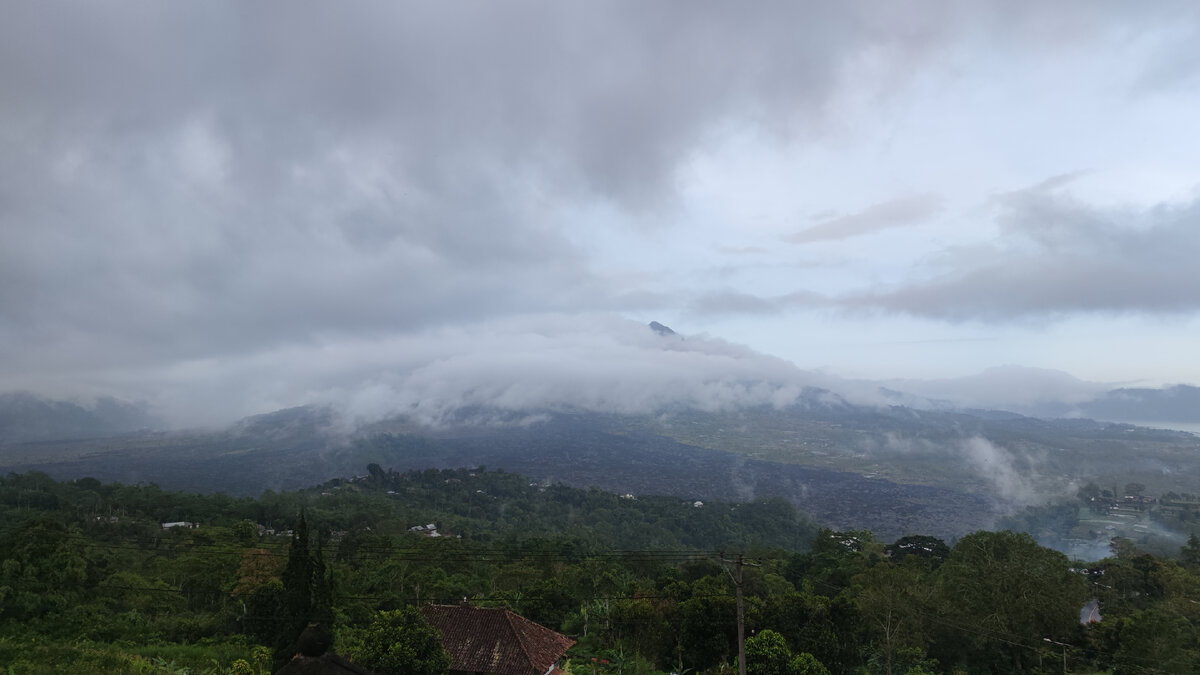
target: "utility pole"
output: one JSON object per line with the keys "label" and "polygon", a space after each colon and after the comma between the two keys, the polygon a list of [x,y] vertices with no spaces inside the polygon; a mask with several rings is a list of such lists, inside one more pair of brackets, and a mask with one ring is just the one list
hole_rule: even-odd
{"label": "utility pole", "polygon": [[[747,565],[755,567],[762,566],[758,563],[745,562],[743,554],[738,554],[735,560],[726,559],[723,551],[718,553],[725,570],[735,585],[737,621],[738,656],[738,675],[746,675],[745,641],[744,632],[743,576],[743,567]],[[734,565],[735,572],[731,572],[729,567],[724,565]]]}
{"label": "utility pole", "polygon": [[1070,645],[1047,638],[1043,638],[1043,641],[1054,645],[1058,645],[1062,647],[1062,655],[1063,661],[1062,668],[1064,675],[1067,673],[1067,662],[1066,649]]}

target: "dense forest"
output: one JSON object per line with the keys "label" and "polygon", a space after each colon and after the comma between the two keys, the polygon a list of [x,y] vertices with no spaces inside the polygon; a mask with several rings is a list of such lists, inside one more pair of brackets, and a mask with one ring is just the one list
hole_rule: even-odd
{"label": "dense forest", "polygon": [[[298,632],[313,620],[332,626],[335,650],[354,661],[378,667],[390,641],[410,641],[423,630],[415,608],[430,602],[502,606],[576,639],[566,669],[596,675],[727,673],[737,669],[735,578],[742,574],[748,675],[820,673],[1193,673],[1200,662],[1200,542],[1193,538],[1171,557],[1139,551],[1129,540],[1115,539],[1108,558],[1083,563],[1038,545],[1027,533],[980,531],[949,542],[915,533],[887,544],[868,533],[823,530],[782,499],[737,503],[632,495],[532,483],[516,474],[478,468],[397,473],[372,464],[365,475],[295,492],[267,492],[256,498],[175,493],[150,485],[107,484],[88,478],[60,483],[39,472],[0,477],[0,663],[12,674],[65,672],[267,673],[287,660]],[[440,667],[433,656],[403,671],[422,672]]]}

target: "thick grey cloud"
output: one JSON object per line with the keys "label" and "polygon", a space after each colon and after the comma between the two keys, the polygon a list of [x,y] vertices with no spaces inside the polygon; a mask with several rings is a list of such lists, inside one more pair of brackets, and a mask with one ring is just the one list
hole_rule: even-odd
{"label": "thick grey cloud", "polygon": [[[749,13],[716,3],[695,3],[686,12],[636,3],[608,3],[600,7],[558,7],[535,3],[469,3],[450,9],[413,3],[357,3],[342,7],[305,3],[276,6],[217,2],[197,7],[133,4],[120,11],[77,3],[20,8],[6,20],[3,80],[9,93],[7,110],[50,143],[90,133],[93,141],[151,144],[195,116],[211,116],[216,132],[229,142],[237,178],[266,187],[288,182],[293,164],[365,141],[424,185],[451,186],[485,168],[506,172],[535,169],[556,174],[563,183],[631,203],[657,200],[677,163],[718,120],[749,115],[784,131],[816,110],[836,85],[842,62],[867,45],[896,51],[898,59],[915,49],[901,33],[876,33],[882,18],[874,8],[849,4],[835,8],[778,3]],[[931,30],[943,20],[933,12],[908,17],[915,33]]]}
{"label": "thick grey cloud", "polygon": [[866,45],[889,52],[897,62],[920,57],[921,39],[944,21],[937,12],[907,15],[903,31],[881,30],[887,18],[871,6],[774,4],[754,12],[707,1],[681,9],[633,2],[582,6],[472,2],[448,8],[421,3],[210,3],[186,5],[139,2],[113,7],[67,1],[12,7],[0,28],[0,356],[6,380],[39,389],[40,383],[276,353],[361,336],[374,337],[523,313],[640,310],[657,304],[653,291],[606,276],[592,267],[587,252],[571,241],[569,213],[596,201],[633,214],[671,204],[675,171],[710,133],[734,119],[785,137],[800,135],[838,85],[843,64]]}
{"label": "thick grey cloud", "polygon": [[591,275],[583,252],[568,243],[562,212],[579,199],[609,200],[631,210],[670,200],[673,169],[717,123],[744,114],[784,132],[815,110],[835,84],[841,59],[874,38],[862,8],[821,9],[780,3],[767,12],[745,12],[716,3],[699,3],[684,13],[632,2],[590,7],[470,3],[449,10],[421,3],[165,5],[139,2],[117,8],[54,2],[13,8],[0,30],[0,185],[5,357],[77,367],[100,356],[115,363],[233,353],[328,332],[383,331],[518,311],[604,308],[626,291]]}
{"label": "thick grey cloud", "polygon": [[999,196],[994,201],[1001,234],[992,244],[949,249],[931,264],[934,272],[927,278],[883,290],[850,295],[839,299],[841,306],[859,309],[882,309],[938,319],[997,321],[1054,317],[1083,312],[1161,314],[1190,314],[1200,309],[1200,279],[1192,271],[1200,250],[1200,199],[1184,205],[1165,205],[1148,209],[1097,208],[1078,201],[1062,188],[1065,181],[1061,176],[1028,189]]}

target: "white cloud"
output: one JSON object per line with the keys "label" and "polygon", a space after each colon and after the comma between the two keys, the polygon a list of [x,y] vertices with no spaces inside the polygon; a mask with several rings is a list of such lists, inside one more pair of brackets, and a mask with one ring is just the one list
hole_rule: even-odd
{"label": "white cloud", "polygon": [[902,197],[873,205],[859,212],[829,219],[807,228],[787,237],[788,242],[799,243],[849,238],[892,228],[918,224],[932,217],[940,210],[941,201],[937,196],[925,194]]}
{"label": "white cloud", "polygon": [[[155,412],[177,426],[224,423],[242,415],[302,404],[332,405],[351,419],[369,421],[400,413],[434,425],[464,408],[483,407],[511,413],[526,410],[582,410],[619,413],[634,413],[680,406],[716,411],[756,405],[787,406],[808,387],[825,387],[837,381],[734,344],[702,336],[659,336],[644,324],[601,314],[520,316],[519,317],[376,338],[347,338],[285,346],[272,350],[226,358],[197,360],[162,369],[126,372],[117,383],[129,396],[150,401]],[[94,383],[115,383],[111,373],[80,373],[60,386],[89,387]]]}
{"label": "white cloud", "polygon": [[1189,270],[1200,251],[1200,201],[1179,205],[1164,204],[1148,209],[1097,209],[1080,202],[1059,190],[1060,179],[996,198],[1003,237],[992,244],[947,249],[936,261],[936,271],[927,279],[915,280],[877,291],[852,294],[840,300],[847,307],[891,310],[942,319],[1004,321],[1031,317],[1048,318],[1090,312],[1191,315],[1200,309],[1200,280]]}

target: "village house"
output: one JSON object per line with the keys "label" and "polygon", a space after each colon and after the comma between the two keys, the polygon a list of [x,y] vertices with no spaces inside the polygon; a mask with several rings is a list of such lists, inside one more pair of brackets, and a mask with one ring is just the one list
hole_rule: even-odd
{"label": "village house", "polygon": [[423,615],[441,634],[442,643],[451,658],[450,673],[456,675],[553,675],[560,672],[559,660],[576,641],[503,608],[483,608],[463,605],[427,605],[422,610]]}
{"label": "village house", "polygon": [[189,529],[195,529],[199,528],[199,523],[186,521],[176,521],[174,522],[164,522],[160,524],[163,530],[178,528]]}

